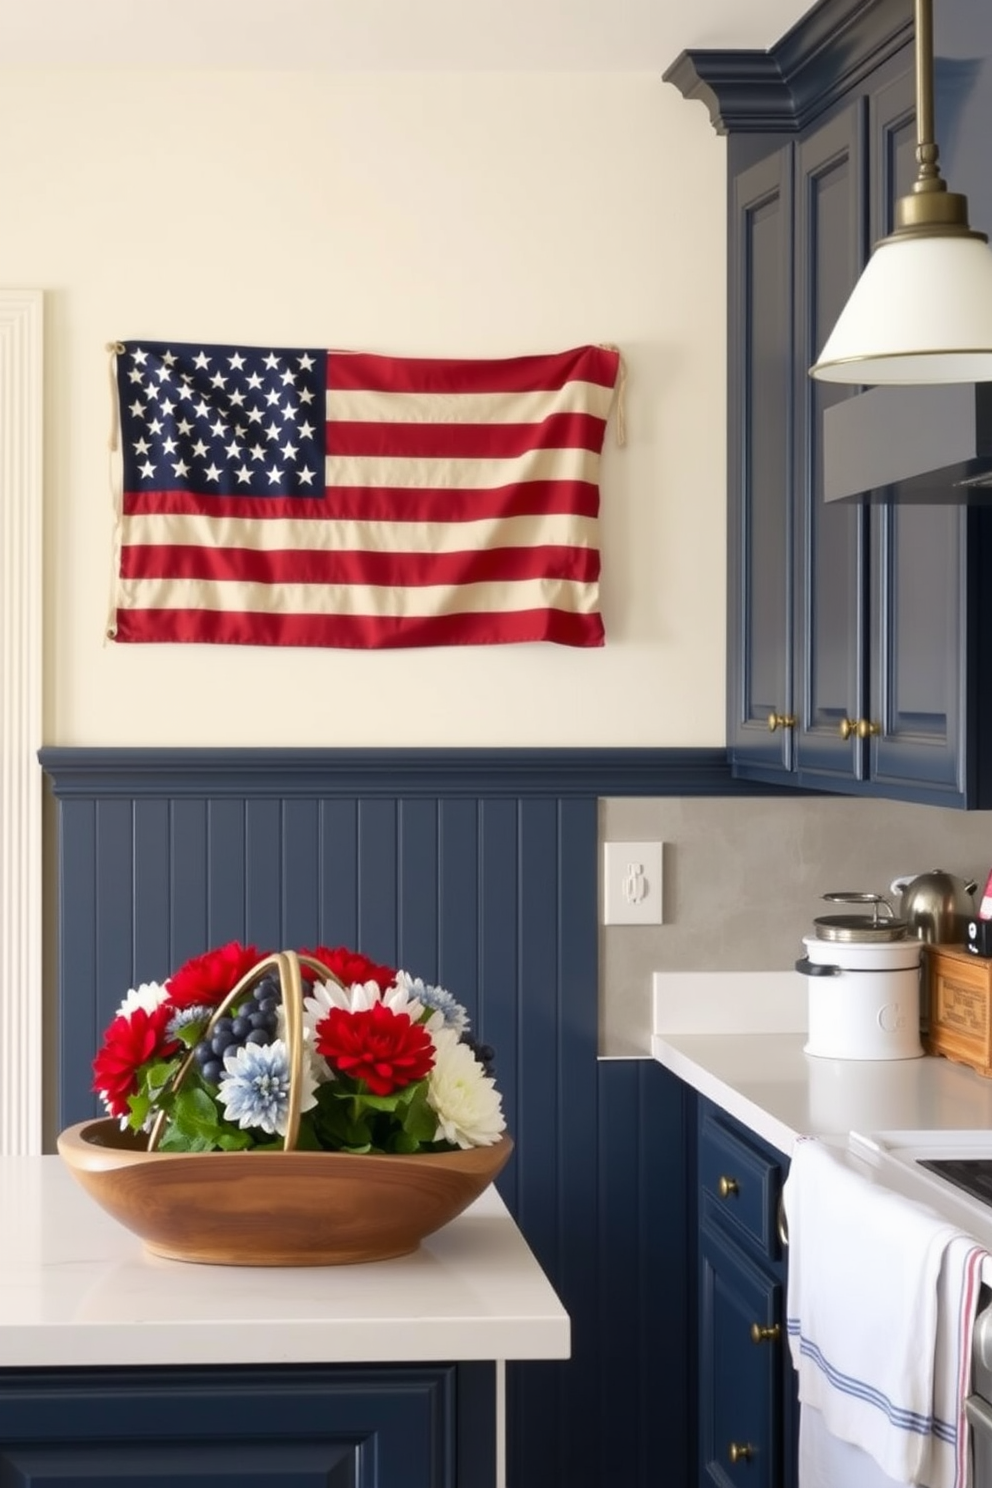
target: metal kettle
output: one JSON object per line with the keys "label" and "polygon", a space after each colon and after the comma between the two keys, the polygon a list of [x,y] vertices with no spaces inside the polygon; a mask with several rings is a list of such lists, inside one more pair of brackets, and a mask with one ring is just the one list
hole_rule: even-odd
{"label": "metal kettle", "polygon": [[926,942],[950,945],[962,944],[966,939],[968,921],[974,917],[973,895],[978,884],[972,880],[967,881],[939,869],[918,875],[897,878],[890,884],[890,893],[901,895],[900,918],[907,922],[910,935]]}

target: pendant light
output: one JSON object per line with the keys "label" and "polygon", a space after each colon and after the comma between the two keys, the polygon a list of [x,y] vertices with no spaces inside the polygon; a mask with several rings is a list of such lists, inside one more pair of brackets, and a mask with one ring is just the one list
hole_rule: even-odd
{"label": "pendant light", "polygon": [[896,201],[894,232],[878,243],[810,374],[814,378],[847,384],[905,384],[992,381],[992,255],[986,235],[969,227],[966,196],[949,191],[938,170],[938,147],[934,140],[932,0],[915,0],[917,175],[911,194]]}

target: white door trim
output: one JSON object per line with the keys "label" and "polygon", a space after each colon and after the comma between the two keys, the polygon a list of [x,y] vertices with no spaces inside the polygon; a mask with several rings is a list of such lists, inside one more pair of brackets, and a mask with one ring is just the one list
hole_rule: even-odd
{"label": "white door trim", "polygon": [[42,353],[43,299],[41,290],[0,290],[0,676],[0,1066],[0,1154],[32,1154],[42,1152],[42,772],[36,755],[42,742],[42,504],[43,398]]}

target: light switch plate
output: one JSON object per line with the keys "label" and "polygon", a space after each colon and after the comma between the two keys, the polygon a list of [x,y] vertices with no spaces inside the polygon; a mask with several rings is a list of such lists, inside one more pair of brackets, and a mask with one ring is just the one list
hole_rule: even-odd
{"label": "light switch plate", "polygon": [[603,896],[603,924],[608,925],[634,924],[657,925],[663,924],[662,873],[663,845],[659,842],[606,842],[604,847]]}

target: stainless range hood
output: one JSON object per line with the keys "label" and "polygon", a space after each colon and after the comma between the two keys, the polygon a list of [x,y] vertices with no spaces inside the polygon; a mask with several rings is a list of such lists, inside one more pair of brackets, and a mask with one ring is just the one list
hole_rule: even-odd
{"label": "stainless range hood", "polygon": [[826,502],[866,499],[919,503],[992,502],[992,383],[878,387],[839,402],[823,411],[823,489]]}

